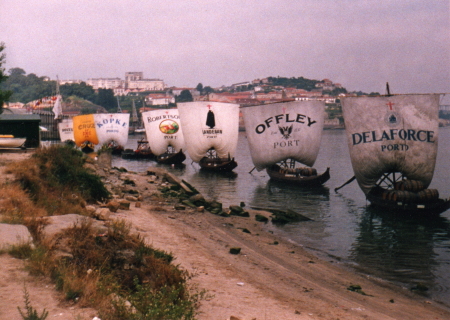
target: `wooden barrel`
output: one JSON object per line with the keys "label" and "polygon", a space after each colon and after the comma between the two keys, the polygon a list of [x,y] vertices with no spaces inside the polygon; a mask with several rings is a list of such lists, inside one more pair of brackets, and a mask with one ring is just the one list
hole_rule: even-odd
{"label": "wooden barrel", "polygon": [[437,189],[425,189],[417,193],[418,198],[420,201],[427,202],[433,201],[439,199],[439,193]]}
{"label": "wooden barrel", "polygon": [[396,191],[388,190],[384,190],[382,194],[382,199],[386,200],[395,201],[397,200],[397,193]]}
{"label": "wooden barrel", "polygon": [[412,203],[417,202],[417,193],[412,192],[408,191],[397,190],[396,193],[396,197],[398,202],[399,201],[406,203]]}
{"label": "wooden barrel", "polygon": [[307,167],[303,167],[305,168],[301,168],[300,173],[301,175],[306,176],[312,176],[317,175],[317,172],[315,168]]}
{"label": "wooden barrel", "polygon": [[394,188],[397,190],[405,191],[418,192],[423,190],[424,188],[424,186],[422,182],[418,180],[410,180],[406,179],[406,180],[399,181],[395,183]]}

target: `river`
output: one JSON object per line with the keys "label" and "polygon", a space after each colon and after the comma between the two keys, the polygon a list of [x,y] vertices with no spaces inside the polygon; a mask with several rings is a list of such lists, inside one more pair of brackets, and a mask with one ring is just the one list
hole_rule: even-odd
{"label": "river", "polygon": [[[267,228],[279,236],[303,246],[317,255],[334,263],[353,268],[372,276],[384,279],[409,289],[421,284],[429,289],[419,293],[450,307],[450,210],[432,219],[395,216],[369,208],[364,195],[355,181],[341,189],[337,193],[333,190],[348,180],[353,174],[344,130],[325,130],[322,139],[321,149],[314,166],[320,174],[329,166],[331,178],[322,188],[312,190],[293,187],[270,181],[265,171],[257,172],[253,168],[245,132],[240,132],[236,159],[238,166],[231,175],[217,174],[200,171],[198,165],[187,158],[182,168],[166,166],[168,170],[195,186],[206,198],[219,200],[224,206],[237,205],[242,201],[249,207],[259,207],[285,209],[289,208],[312,219],[312,221],[295,223],[279,226],[268,224]],[[450,127],[439,128],[439,148],[435,174],[430,188],[438,188],[441,198],[450,198],[450,184],[448,180],[450,171]],[[113,157],[113,166],[126,168],[132,171],[142,172],[151,166],[159,166],[156,162],[145,160],[124,160],[119,157]],[[137,141],[144,136],[136,135],[129,138],[127,148],[136,149]]]}

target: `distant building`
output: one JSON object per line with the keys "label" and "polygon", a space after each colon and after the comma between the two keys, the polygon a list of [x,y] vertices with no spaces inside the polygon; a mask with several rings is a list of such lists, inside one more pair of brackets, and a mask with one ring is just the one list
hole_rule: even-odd
{"label": "distant building", "polygon": [[125,72],[125,80],[118,78],[89,78],[86,83],[91,86],[96,90],[101,88],[104,89],[112,89],[115,95],[125,95],[132,91],[161,91],[165,90],[166,86],[163,80],[159,79],[144,79],[143,72]]}
{"label": "distant building", "polygon": [[119,78],[89,78],[86,83],[91,86],[92,86],[94,90],[96,90],[100,88],[105,89],[115,89],[124,86],[125,82]]}

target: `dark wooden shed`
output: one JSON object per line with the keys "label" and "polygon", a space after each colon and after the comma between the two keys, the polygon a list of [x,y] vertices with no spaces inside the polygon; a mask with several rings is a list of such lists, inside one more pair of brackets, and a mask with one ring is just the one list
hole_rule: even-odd
{"label": "dark wooden shed", "polygon": [[19,137],[26,138],[25,147],[28,148],[35,148],[39,147],[40,141],[40,132],[39,127],[41,120],[40,116],[35,114],[0,114],[0,134],[5,135],[12,135],[15,137]]}

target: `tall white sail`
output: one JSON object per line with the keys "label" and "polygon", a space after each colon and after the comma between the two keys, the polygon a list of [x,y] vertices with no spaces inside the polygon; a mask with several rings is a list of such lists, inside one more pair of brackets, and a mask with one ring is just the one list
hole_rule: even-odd
{"label": "tall white sail", "polygon": [[425,95],[403,95],[376,97],[351,97],[341,99],[348,143],[353,169],[360,187],[366,195],[384,173],[400,172],[410,180],[419,180],[427,187],[431,182],[433,176],[438,146],[438,125],[439,95],[435,94]]}
{"label": "tall white sail", "polygon": [[94,114],[95,128],[98,139],[100,145],[108,143],[114,141],[120,146],[125,147],[128,140],[129,126],[129,121],[130,115],[127,113],[111,113],[107,114]]}
{"label": "tall white sail", "polygon": [[276,103],[242,108],[246,131],[253,163],[258,171],[260,171],[280,161],[291,158],[308,166],[312,166],[316,159],[320,148],[325,112],[325,106],[324,102],[318,101],[291,101],[293,102]]}
{"label": "tall white sail", "polygon": [[150,148],[155,155],[161,155],[167,151],[168,146],[171,146],[178,152],[185,147],[184,139],[181,126],[180,125],[180,118],[177,109],[164,109],[160,110],[153,110],[142,113],[142,117],[146,133]]}
{"label": "tall white sail", "polygon": [[179,103],[178,107],[183,128],[183,132],[186,141],[188,154],[193,161],[198,162],[204,157],[209,149],[214,148],[219,158],[223,158],[234,157],[237,145],[239,130],[239,105],[235,104],[207,101],[200,101],[196,102]]}
{"label": "tall white sail", "polygon": [[58,124],[58,129],[60,137],[60,140],[63,142],[68,140],[75,141],[73,127],[73,120],[71,119],[64,119],[59,123]]}
{"label": "tall white sail", "polygon": [[54,105],[52,109],[52,110],[55,115],[54,119],[57,119],[62,113],[62,98],[60,94],[58,94]]}

